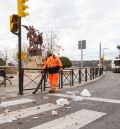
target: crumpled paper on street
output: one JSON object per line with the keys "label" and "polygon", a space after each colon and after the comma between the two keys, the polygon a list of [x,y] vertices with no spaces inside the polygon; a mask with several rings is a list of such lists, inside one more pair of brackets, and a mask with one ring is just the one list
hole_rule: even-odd
{"label": "crumpled paper on street", "polygon": [[88,97],[92,96],[90,92],[86,89],[82,89],[84,90],[79,94],[84,97]]}
{"label": "crumpled paper on street", "polygon": [[57,111],[56,110],[52,110],[52,115],[56,116],[57,115]]}
{"label": "crumpled paper on street", "polygon": [[70,104],[70,103],[67,99],[61,98],[56,101],[56,102],[58,106],[65,106]]}
{"label": "crumpled paper on street", "polygon": [[81,101],[83,101],[83,98],[80,96],[74,96],[73,95],[72,100],[76,102]]}

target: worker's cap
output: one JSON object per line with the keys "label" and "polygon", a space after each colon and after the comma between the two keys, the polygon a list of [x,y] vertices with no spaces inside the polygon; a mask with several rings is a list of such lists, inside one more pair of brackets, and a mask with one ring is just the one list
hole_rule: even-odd
{"label": "worker's cap", "polygon": [[47,50],[47,55],[52,55],[53,53],[50,49],[48,52]]}

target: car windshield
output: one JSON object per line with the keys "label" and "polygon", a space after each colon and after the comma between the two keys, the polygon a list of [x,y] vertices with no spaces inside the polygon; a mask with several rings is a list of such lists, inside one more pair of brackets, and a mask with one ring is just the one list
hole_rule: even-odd
{"label": "car windshield", "polygon": [[116,66],[120,66],[120,60],[115,60],[114,63]]}

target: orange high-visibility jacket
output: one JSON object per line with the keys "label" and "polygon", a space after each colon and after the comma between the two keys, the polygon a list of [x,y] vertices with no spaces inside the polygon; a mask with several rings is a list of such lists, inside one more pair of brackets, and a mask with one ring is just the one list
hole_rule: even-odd
{"label": "orange high-visibility jacket", "polygon": [[59,72],[59,68],[63,66],[62,65],[60,58],[54,55],[52,55],[48,57],[47,58],[44,64],[45,64],[45,67],[47,67],[49,73],[58,73]]}

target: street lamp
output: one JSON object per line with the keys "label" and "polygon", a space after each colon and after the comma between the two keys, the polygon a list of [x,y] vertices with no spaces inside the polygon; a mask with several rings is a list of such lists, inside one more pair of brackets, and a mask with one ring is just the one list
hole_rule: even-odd
{"label": "street lamp", "polygon": [[103,48],[103,58],[102,56],[103,60],[103,66],[104,68],[104,64],[105,58],[104,59],[105,54],[105,50],[109,48]]}

